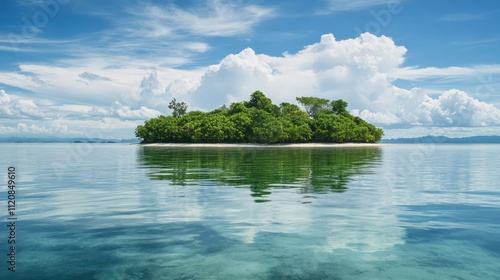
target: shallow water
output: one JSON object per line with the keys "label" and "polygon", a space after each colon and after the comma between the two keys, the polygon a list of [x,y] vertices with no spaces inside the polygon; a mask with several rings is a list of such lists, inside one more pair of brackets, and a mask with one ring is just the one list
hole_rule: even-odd
{"label": "shallow water", "polygon": [[[0,144],[1,181],[7,182],[7,168],[15,165],[17,177],[17,252],[16,273],[7,272],[7,233],[4,225],[1,230],[0,253],[3,257],[0,273],[0,279],[497,279],[500,274],[500,145],[385,145],[381,147],[337,148],[262,148],[144,147],[115,144]],[[6,183],[0,192],[0,222],[7,224]]]}

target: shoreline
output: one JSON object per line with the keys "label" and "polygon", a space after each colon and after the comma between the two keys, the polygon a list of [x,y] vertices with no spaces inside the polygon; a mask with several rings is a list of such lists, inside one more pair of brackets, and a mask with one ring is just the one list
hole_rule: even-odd
{"label": "shoreline", "polygon": [[307,143],[285,144],[251,144],[243,143],[239,144],[223,143],[154,143],[142,144],[134,144],[137,145],[147,147],[217,147],[223,148],[221,147],[250,148],[286,148],[290,147],[297,148],[304,148],[327,147],[333,147],[337,148],[344,147],[380,147],[384,145],[380,143]]}

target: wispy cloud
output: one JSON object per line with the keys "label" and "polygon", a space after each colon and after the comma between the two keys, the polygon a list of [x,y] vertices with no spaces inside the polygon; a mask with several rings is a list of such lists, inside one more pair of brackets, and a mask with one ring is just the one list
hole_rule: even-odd
{"label": "wispy cloud", "polygon": [[31,38],[20,36],[17,37],[13,36],[0,36],[0,43],[7,43],[11,44],[15,43],[22,44],[38,44],[36,45],[48,44],[52,45],[54,44],[75,43],[81,40],[77,39],[69,40],[55,40],[40,38]]}
{"label": "wispy cloud", "polygon": [[[117,12],[113,14],[109,13],[97,14],[88,7],[79,3],[80,13],[84,16],[100,17],[103,21],[107,22],[102,29],[86,33],[80,33],[74,38],[68,37],[64,40],[56,40],[39,37],[35,38],[25,38],[21,36],[12,37],[0,35],[0,52],[31,52],[42,53],[46,55],[46,62],[52,64],[60,64],[61,58],[77,60],[91,60],[96,59],[109,61],[109,67],[113,68],[128,67],[132,64],[144,69],[150,70],[159,67],[175,67],[191,63],[194,56],[212,49],[206,40],[211,37],[231,37],[249,35],[259,23],[276,16],[275,8],[265,6],[248,4],[239,1],[211,0],[199,2],[190,7],[178,6],[172,3],[167,4],[139,3],[122,8],[117,7]],[[82,82],[93,79],[84,75]],[[19,1],[19,4],[29,4],[28,1]]]}
{"label": "wispy cloud", "polygon": [[384,5],[401,2],[403,0],[329,0],[328,6],[328,10],[333,12],[342,11],[347,11],[360,10],[371,7],[380,5]]}
{"label": "wispy cloud", "polygon": [[0,45],[0,51],[9,52],[35,52],[35,50],[33,49],[23,48],[8,46],[4,45]]}
{"label": "wispy cloud", "polygon": [[34,6],[38,6],[42,4],[44,4],[45,1],[43,0],[16,0],[15,2],[19,5],[29,7]]}
{"label": "wispy cloud", "polygon": [[111,78],[95,74],[86,71],[80,74],[79,73],[79,78],[80,77],[87,80],[96,80],[109,81],[113,80]]}
{"label": "wispy cloud", "polygon": [[189,10],[183,9],[172,4],[167,6],[155,5],[148,5],[141,11],[129,11],[140,18],[142,28],[136,29],[142,36],[157,37],[170,37],[182,34],[187,34],[208,37],[223,37],[241,35],[247,34],[259,23],[276,15],[273,8],[254,5],[240,5],[229,1],[211,0],[205,4]]}
{"label": "wispy cloud", "polygon": [[206,39],[213,37],[232,37],[248,35],[253,32],[258,24],[277,15],[274,8],[237,2],[217,0],[199,2],[193,7],[186,8],[172,4],[139,4],[130,6],[114,14],[97,15],[86,8],[80,12],[85,16],[101,17],[107,23],[103,29],[82,34],[78,34],[78,38],[69,38],[65,40],[52,40],[41,38],[26,39],[20,38],[14,43],[20,47],[13,47],[11,39],[5,36],[0,38],[0,51],[17,52],[34,52],[47,54],[47,62],[53,57],[59,61],[50,61],[52,65],[59,64],[61,57],[78,59],[88,61],[96,59],[109,61],[109,68],[130,67],[132,64],[140,68],[150,70],[159,67],[175,67],[191,63],[193,57],[212,49]]}
{"label": "wispy cloud", "polygon": [[473,77],[480,75],[496,74],[500,74],[500,65],[479,65],[471,67],[447,67],[443,68],[433,67],[420,68],[416,67],[406,67],[397,69],[389,75],[390,78],[408,80],[430,79],[435,78],[451,78],[472,76]]}
{"label": "wispy cloud", "polygon": [[497,38],[492,38],[482,39],[472,40],[455,42],[454,44],[460,46],[470,46],[485,45],[498,42],[499,40],[500,42],[500,37],[495,37]]}
{"label": "wispy cloud", "polygon": [[9,52],[23,52],[42,53],[40,52],[49,53],[54,52],[54,46],[59,50],[58,46],[60,47],[78,43],[78,42],[82,40],[77,39],[73,40],[54,40],[38,38],[29,38],[17,35],[10,34],[10,36],[0,36],[0,51]]}

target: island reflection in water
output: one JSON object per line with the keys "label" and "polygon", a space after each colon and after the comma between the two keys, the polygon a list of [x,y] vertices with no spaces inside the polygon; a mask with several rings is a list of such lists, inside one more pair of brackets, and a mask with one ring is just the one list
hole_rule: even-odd
{"label": "island reflection in water", "polygon": [[273,190],[295,188],[306,197],[311,197],[315,194],[322,194],[334,192],[345,192],[348,188],[348,183],[357,175],[369,173],[371,167],[380,162],[382,152],[380,147],[344,147],[338,148],[324,147],[318,148],[284,147],[166,147],[144,146],[139,151],[139,163],[148,169],[148,178],[155,180],[168,180],[170,185],[179,186],[203,186],[207,187],[226,186],[232,186],[240,188],[248,188],[257,203],[269,201]]}

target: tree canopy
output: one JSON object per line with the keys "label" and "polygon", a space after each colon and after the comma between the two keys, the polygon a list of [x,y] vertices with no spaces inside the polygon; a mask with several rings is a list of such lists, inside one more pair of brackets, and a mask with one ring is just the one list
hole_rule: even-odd
{"label": "tree canopy", "polygon": [[175,97],[169,104],[168,108],[173,110],[172,115],[174,117],[178,117],[182,116],[186,113],[187,109],[187,104],[184,102],[176,102],[176,101]]}
{"label": "tree canopy", "polygon": [[335,143],[353,142],[360,143],[372,143],[380,141],[384,131],[365,121],[359,117],[351,115],[347,110],[348,103],[341,99],[331,101],[327,99],[312,97],[298,97],[297,101],[305,107],[306,111],[301,110],[297,105],[286,103],[276,105],[260,91],[256,91],[251,96],[249,101],[233,103],[229,107],[223,106],[210,112],[192,111],[187,113],[187,106],[185,102],[180,103],[173,99],[168,106],[173,110],[172,116],[161,116],[145,121],[144,125],[139,125],[135,131],[135,135],[145,143],[288,143],[301,143],[312,142]]}

